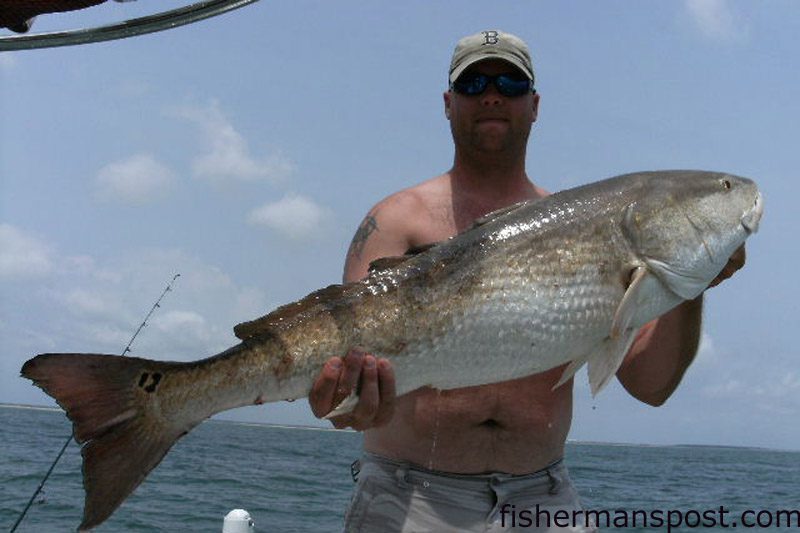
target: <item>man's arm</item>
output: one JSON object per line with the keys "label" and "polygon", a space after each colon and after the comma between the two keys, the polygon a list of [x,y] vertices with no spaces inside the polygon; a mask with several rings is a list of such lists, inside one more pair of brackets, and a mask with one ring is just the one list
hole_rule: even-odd
{"label": "man's arm", "polygon": [[628,392],[641,401],[654,406],[662,405],[671,395],[677,387],[696,354],[700,339],[703,295],[693,300],[684,302],[671,311],[642,327],[633,345],[617,373],[617,377]]}
{"label": "man's arm", "polygon": [[[637,399],[654,406],[662,405],[674,392],[695,356],[699,345],[702,319],[703,294],[695,299],[684,302],[671,311],[644,326],[640,331],[632,347],[617,373],[617,377],[628,392]],[[743,245],[732,255],[724,269],[709,286],[714,287],[743,267],[745,262],[745,250]]]}

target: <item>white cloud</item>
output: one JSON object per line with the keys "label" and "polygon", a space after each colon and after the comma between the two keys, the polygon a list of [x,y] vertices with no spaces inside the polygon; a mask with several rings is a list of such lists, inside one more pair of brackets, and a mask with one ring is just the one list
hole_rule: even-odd
{"label": "white cloud", "polygon": [[703,331],[696,361],[687,374],[686,385],[690,385],[703,401],[716,401],[728,404],[740,404],[737,408],[751,410],[755,413],[771,412],[769,413],[785,412],[800,413],[800,373],[785,370],[788,366],[782,362],[791,360],[791,357],[782,357],[778,354],[771,354],[772,364],[766,366],[760,358],[755,358],[750,354],[746,355],[734,347],[726,346],[724,342],[718,343],[707,333]]}
{"label": "white cloud", "polygon": [[746,404],[746,408],[760,413],[783,414],[795,416],[800,413],[800,374],[794,371],[782,372],[776,369],[752,369],[745,374],[745,378],[728,373],[718,377],[715,381],[701,388],[705,397],[733,403],[740,402]]}
{"label": "white cloud", "polygon": [[43,276],[48,274],[52,271],[54,262],[52,249],[48,244],[39,238],[9,224],[2,223],[0,227],[0,279],[20,279]]}
{"label": "white cloud", "polygon": [[[131,337],[134,330],[105,322],[99,322],[97,323],[76,323],[76,332],[79,339],[84,339],[85,346],[103,346],[108,347],[101,350],[91,350],[94,351],[102,351],[113,354],[121,354]],[[57,350],[63,350],[60,346]]]}
{"label": "white cloud", "polygon": [[[221,351],[237,342],[232,333],[234,324],[265,314],[272,306],[267,304],[263,292],[256,288],[239,286],[220,269],[182,251],[173,249],[137,249],[106,262],[88,258],[52,257],[54,263],[78,263],[80,268],[52,268],[48,282],[33,289],[26,284],[7,284],[0,296],[0,318],[3,332],[9,332],[0,344],[5,353],[19,354],[19,365],[29,353],[48,351],[73,352],[121,353],[135,331],[175,273],[181,274],[150,317],[132,347],[132,354],[144,357],[177,360],[198,359]],[[37,337],[32,336],[27,329],[35,320]]]}
{"label": "white cloud", "polygon": [[205,319],[199,314],[193,311],[168,311],[162,316],[158,323],[158,328],[164,331],[179,331],[187,328],[196,329],[205,327],[206,323]]}
{"label": "white cloud", "polygon": [[748,27],[738,14],[734,12],[727,0],[685,0],[686,11],[697,28],[705,37],[718,42],[735,42],[745,40],[749,33]]}
{"label": "white cloud", "polygon": [[[215,330],[209,326],[204,316],[194,311],[178,310],[164,312],[154,323],[154,327],[162,334],[171,338],[171,342],[182,346],[189,350],[215,343],[210,333]],[[209,354],[201,352],[195,354],[198,358]]]}
{"label": "white cloud", "polygon": [[735,378],[729,378],[717,383],[709,385],[703,388],[704,393],[711,398],[726,398],[738,396],[748,391],[748,387],[739,379]]}
{"label": "white cloud", "polygon": [[101,315],[109,312],[109,304],[110,298],[96,291],[92,291],[82,288],[72,288],[64,295],[63,302],[67,305],[75,312],[83,313],[89,315]]}
{"label": "white cloud", "polygon": [[311,236],[320,230],[331,215],[328,209],[320,206],[310,199],[302,196],[290,194],[278,201],[266,204],[251,211],[248,216],[248,220],[251,224],[266,226],[291,239],[303,239]]}
{"label": "white cloud", "polygon": [[204,139],[205,153],[193,160],[193,171],[196,176],[220,182],[232,179],[247,181],[263,181],[276,182],[286,179],[294,170],[294,164],[279,152],[258,156],[251,155],[247,141],[234,127],[220,109],[215,101],[204,108],[185,108],[178,111],[178,115],[196,124],[200,129]]}
{"label": "white cloud", "polygon": [[143,205],[163,198],[167,195],[175,180],[173,172],[149,154],[138,154],[123,160],[111,163],[102,168],[98,173],[95,192],[96,198],[103,201],[118,202],[134,205]]}

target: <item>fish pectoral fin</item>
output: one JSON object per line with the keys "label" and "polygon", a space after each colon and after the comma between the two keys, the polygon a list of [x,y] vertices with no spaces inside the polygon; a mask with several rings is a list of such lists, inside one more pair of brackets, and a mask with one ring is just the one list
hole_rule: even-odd
{"label": "fish pectoral fin", "polygon": [[323,417],[323,419],[329,419],[352,412],[358,403],[360,398],[358,391],[354,389],[346,398],[339,403],[336,407]]}
{"label": "fish pectoral fin", "polygon": [[590,386],[593,397],[597,395],[609,382],[621,365],[636,336],[637,329],[631,328],[623,331],[621,335],[616,338],[608,337],[602,344],[600,349],[592,354],[588,361],[588,373]]}
{"label": "fish pectoral fin", "polygon": [[611,339],[618,339],[630,326],[637,311],[642,305],[647,289],[646,280],[650,275],[646,267],[638,267],[633,270],[631,277],[631,281],[616,311],[614,316],[610,333]]}
{"label": "fish pectoral fin", "polygon": [[615,313],[609,337],[604,341],[599,350],[590,355],[588,359],[588,371],[591,390],[593,397],[602,390],[616,373],[631,345],[638,329],[632,326],[635,317],[638,311],[643,305],[648,293],[648,280],[653,276],[646,267],[638,267],[633,270],[630,283]]}

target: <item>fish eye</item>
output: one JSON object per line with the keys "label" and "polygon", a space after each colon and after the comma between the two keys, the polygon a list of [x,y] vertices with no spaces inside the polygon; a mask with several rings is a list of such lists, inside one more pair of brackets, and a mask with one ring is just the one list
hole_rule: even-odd
{"label": "fish eye", "polygon": [[731,186],[731,182],[727,179],[723,179],[722,182],[723,187],[728,190],[730,190],[732,185]]}

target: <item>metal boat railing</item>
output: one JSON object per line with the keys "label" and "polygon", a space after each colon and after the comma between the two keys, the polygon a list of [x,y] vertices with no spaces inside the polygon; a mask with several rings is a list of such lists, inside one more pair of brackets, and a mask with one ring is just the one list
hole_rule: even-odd
{"label": "metal boat railing", "polygon": [[126,38],[170,29],[216,16],[248,5],[259,0],[205,0],[187,6],[151,15],[132,19],[118,23],[82,29],[8,36],[0,36],[0,52],[18,50],[77,45]]}

